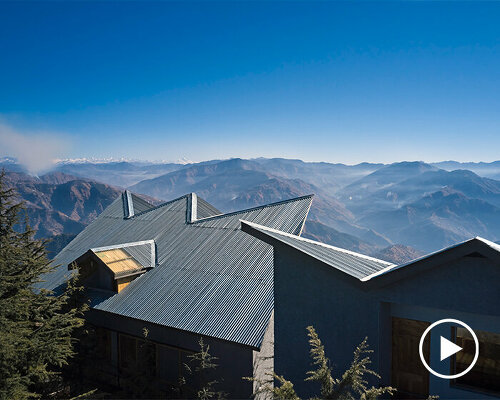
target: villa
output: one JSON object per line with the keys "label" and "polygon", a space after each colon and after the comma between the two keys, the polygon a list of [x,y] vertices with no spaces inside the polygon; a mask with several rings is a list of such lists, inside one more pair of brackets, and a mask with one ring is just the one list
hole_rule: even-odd
{"label": "villa", "polygon": [[[300,395],[313,394],[314,385],[304,381],[306,371],[311,366],[305,327],[313,324],[322,340],[337,375],[348,367],[355,347],[366,337],[373,352],[371,367],[382,376],[380,383],[398,388],[397,397],[416,398],[439,395],[441,399],[496,398],[500,392],[500,246],[480,238],[475,238],[402,265],[397,265],[300,237],[312,200],[311,195],[246,210],[224,214],[193,193],[155,207],[127,191],[58,254],[54,262],[60,265],[55,272],[45,277],[44,287],[56,291],[61,290],[72,268],[79,268],[91,306],[86,318],[95,329],[97,358],[90,378],[104,381],[112,386],[126,388],[138,375],[147,375],[160,395],[177,384],[190,355],[198,351],[200,337],[209,345],[211,354],[218,357],[217,375],[222,378],[220,385],[230,398],[249,398],[258,388],[258,383],[241,379],[248,376],[264,381],[267,373],[274,371],[292,381]],[[444,318],[454,318],[466,322],[478,335],[481,351],[474,370],[459,379],[445,380],[430,374],[420,361],[418,348],[421,335],[431,323]],[[472,359],[471,340],[458,326],[431,332],[422,349],[431,367],[449,372],[458,371]],[[440,335],[460,345],[463,351],[441,362],[438,353]]]}

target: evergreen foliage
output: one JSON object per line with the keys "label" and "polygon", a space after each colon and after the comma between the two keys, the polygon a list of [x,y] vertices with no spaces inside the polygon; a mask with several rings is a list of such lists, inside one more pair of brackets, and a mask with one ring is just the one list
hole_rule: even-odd
{"label": "evergreen foliage", "polygon": [[126,393],[130,396],[133,396],[139,398],[146,398],[151,399],[160,397],[154,384],[154,379],[156,375],[156,358],[155,345],[149,341],[149,330],[145,327],[143,327],[142,334],[142,339],[137,339],[137,366],[133,370],[129,372],[127,377],[128,385]]}
{"label": "evergreen foliage", "polygon": [[216,387],[219,381],[211,378],[214,374],[215,370],[218,366],[216,362],[218,358],[210,354],[210,346],[205,344],[202,337],[199,341],[200,351],[189,356],[189,364],[184,365],[188,375],[188,378],[181,378],[182,385],[189,382],[191,387],[190,389],[195,392],[196,397],[198,400],[223,399],[226,395],[221,391],[217,391]]}
{"label": "evergreen foliage", "polygon": [[78,289],[71,279],[63,293],[57,296],[46,290],[34,290],[42,275],[53,270],[47,258],[43,241],[36,240],[26,218],[22,222],[23,204],[19,202],[13,189],[6,187],[3,171],[0,175],[0,400],[13,400],[54,395],[60,388],[59,369],[65,365],[73,354],[73,346],[72,331],[83,324],[82,314],[84,310],[83,306],[71,307],[69,303],[70,298]]}
{"label": "evergreen foliage", "polygon": [[[367,354],[372,353],[367,343],[367,338],[355,349],[353,360],[349,368],[342,374],[341,378],[333,378],[330,360],[326,357],[325,348],[313,326],[307,326],[312,364],[316,368],[306,372],[307,376],[305,380],[319,383],[319,394],[309,400],[317,400],[323,399],[332,400],[375,400],[384,394],[392,395],[397,389],[390,387],[368,387],[367,374],[380,378],[378,374],[369,368],[371,361]],[[285,378],[273,372],[271,374],[275,381],[274,385],[264,382],[259,392],[268,394],[272,398],[278,400],[301,400],[295,390],[293,383]],[[252,378],[244,378],[248,380],[255,380]]]}
{"label": "evergreen foliage", "polygon": [[307,381],[314,381],[320,383],[320,395],[317,399],[348,400],[354,400],[358,398],[362,400],[374,400],[384,393],[394,394],[395,389],[391,387],[384,387],[378,388],[374,387],[368,388],[368,382],[365,377],[369,374],[380,379],[380,376],[374,371],[369,368],[371,361],[368,355],[374,351],[369,349],[366,337],[357,347],[354,352],[354,356],[350,366],[343,374],[341,378],[333,378],[329,360],[325,354],[324,346],[315,330],[312,326],[308,326],[307,329],[311,348],[310,353],[316,369],[307,372]]}

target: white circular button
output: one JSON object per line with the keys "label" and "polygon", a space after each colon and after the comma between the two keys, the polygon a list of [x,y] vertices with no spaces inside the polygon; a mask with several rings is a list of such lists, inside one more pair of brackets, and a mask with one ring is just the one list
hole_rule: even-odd
{"label": "white circular button", "polygon": [[[468,373],[474,366],[477,361],[479,354],[479,342],[477,337],[473,330],[468,325],[461,321],[456,319],[443,319],[433,323],[425,330],[420,339],[419,348],[419,352],[422,363],[429,372],[435,376],[445,379],[456,379]],[[428,333],[435,327],[444,323],[457,324],[468,330],[471,334],[475,343],[475,354],[472,362],[467,369],[459,373],[452,375],[447,375],[441,374],[433,370],[426,361],[423,354],[423,346],[424,340]],[[446,358],[460,351],[461,348],[443,337],[441,337],[441,347],[440,351],[441,357],[440,356],[441,361]]]}

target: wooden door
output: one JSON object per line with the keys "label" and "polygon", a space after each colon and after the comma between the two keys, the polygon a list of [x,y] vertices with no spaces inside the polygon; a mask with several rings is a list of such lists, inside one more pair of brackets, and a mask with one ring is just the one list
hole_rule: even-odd
{"label": "wooden door", "polygon": [[[395,398],[420,398],[427,399],[429,392],[429,373],[422,363],[419,354],[419,341],[425,329],[429,326],[428,322],[392,317],[392,386],[398,389]],[[424,341],[423,352],[427,361],[429,360],[430,350],[430,332]]]}

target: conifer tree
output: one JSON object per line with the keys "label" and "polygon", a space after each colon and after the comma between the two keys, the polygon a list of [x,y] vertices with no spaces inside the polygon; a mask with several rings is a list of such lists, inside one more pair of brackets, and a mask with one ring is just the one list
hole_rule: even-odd
{"label": "conifer tree", "polygon": [[190,389],[194,390],[197,400],[203,400],[217,399],[221,400],[225,397],[225,393],[216,390],[216,386],[220,382],[211,378],[218,366],[216,362],[218,358],[210,354],[210,346],[205,344],[202,337],[199,341],[200,351],[189,356],[189,364],[185,364],[184,366],[188,374],[188,378],[181,378],[181,385],[185,385],[189,381],[191,381]]}
{"label": "conifer tree", "polygon": [[[392,395],[397,389],[390,387],[368,387],[367,374],[380,378],[378,374],[369,368],[371,362],[367,354],[372,352],[368,346],[366,337],[355,350],[353,360],[349,368],[338,378],[333,377],[330,362],[326,355],[324,346],[314,328],[310,326],[306,328],[308,332],[311,358],[314,369],[306,372],[307,376],[305,380],[320,383],[318,395],[309,400],[375,400],[384,394]],[[258,382],[263,383],[259,392],[275,400],[301,400],[295,390],[293,383],[284,377],[272,372],[270,374],[276,383],[273,385],[266,382]],[[247,380],[256,380],[253,378],[243,378]]]}
{"label": "conifer tree", "polygon": [[374,400],[385,393],[393,394],[396,390],[391,387],[384,387],[378,388],[374,387],[368,388],[368,382],[365,376],[370,375],[380,378],[380,376],[374,371],[369,368],[371,361],[367,354],[374,352],[368,348],[367,337],[357,347],[354,352],[354,356],[350,366],[342,375],[341,378],[333,378],[329,360],[326,356],[324,346],[313,326],[308,326],[307,328],[309,339],[309,343],[311,347],[310,354],[316,369],[307,372],[306,381],[314,381],[320,383],[320,396],[316,399],[349,400]]}
{"label": "conifer tree", "polygon": [[20,217],[23,212],[23,204],[18,201],[14,190],[5,185],[5,173],[1,171],[0,176],[0,400],[13,400],[47,396],[47,391],[54,392],[54,382],[58,381],[58,369],[67,364],[73,353],[72,331],[83,324],[81,316],[83,309],[69,306],[69,299],[77,289],[70,281],[61,294],[56,295],[49,291],[35,289],[42,275],[51,272],[54,268],[47,259],[44,242],[34,239],[34,232],[29,226],[27,218],[23,222]]}

